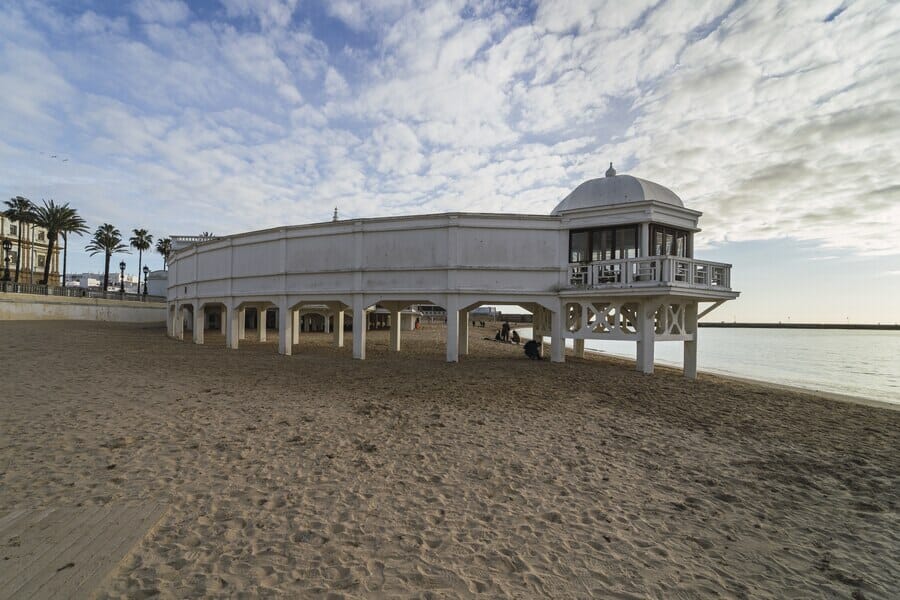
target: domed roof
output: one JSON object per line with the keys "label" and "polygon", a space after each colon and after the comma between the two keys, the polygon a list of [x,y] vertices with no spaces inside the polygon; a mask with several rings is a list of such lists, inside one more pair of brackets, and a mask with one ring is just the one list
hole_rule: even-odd
{"label": "domed roof", "polygon": [[589,180],[582,183],[568,195],[551,211],[551,215],[557,215],[563,212],[585,208],[605,207],[620,204],[645,201],[657,201],[684,208],[683,202],[676,194],[667,188],[653,182],[628,175],[617,175],[611,164],[606,177]]}

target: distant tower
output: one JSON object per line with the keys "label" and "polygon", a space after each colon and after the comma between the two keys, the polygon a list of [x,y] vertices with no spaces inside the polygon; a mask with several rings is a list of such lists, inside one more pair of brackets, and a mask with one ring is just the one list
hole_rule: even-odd
{"label": "distant tower", "polygon": [[336,206],[334,209],[332,222],[333,221],[334,222],[338,221],[338,209]]}
{"label": "distant tower", "polygon": [[605,172],[606,177],[613,177],[616,175],[616,171],[613,167],[613,163],[611,161],[610,164],[609,169]]}

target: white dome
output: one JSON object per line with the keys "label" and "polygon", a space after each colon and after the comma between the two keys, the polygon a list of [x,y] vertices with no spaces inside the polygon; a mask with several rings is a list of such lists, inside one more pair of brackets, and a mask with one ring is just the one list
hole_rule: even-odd
{"label": "white dome", "polygon": [[614,175],[615,171],[611,168],[606,177],[589,180],[584,182],[577,187],[568,195],[551,211],[551,215],[557,215],[563,212],[586,208],[604,207],[627,203],[646,201],[657,201],[680,207],[684,207],[683,203],[677,195],[667,188],[656,183],[628,175]]}

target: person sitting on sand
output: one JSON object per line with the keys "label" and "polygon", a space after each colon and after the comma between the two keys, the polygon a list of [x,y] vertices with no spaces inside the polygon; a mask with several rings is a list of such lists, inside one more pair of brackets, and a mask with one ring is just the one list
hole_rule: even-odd
{"label": "person sitting on sand", "polygon": [[520,343],[521,339],[519,335],[516,330],[513,330],[511,334],[511,341],[514,343],[518,345]]}
{"label": "person sitting on sand", "polygon": [[539,360],[541,358],[540,353],[540,346],[535,340],[531,340],[526,342],[524,346],[524,351],[527,357],[531,359]]}
{"label": "person sitting on sand", "polygon": [[502,337],[501,332],[502,331],[498,330],[495,336],[494,340],[497,341],[502,341]]}

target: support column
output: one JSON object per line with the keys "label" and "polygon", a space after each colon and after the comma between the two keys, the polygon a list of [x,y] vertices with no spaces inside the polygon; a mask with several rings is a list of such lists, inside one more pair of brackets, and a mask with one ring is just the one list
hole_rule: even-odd
{"label": "support column", "polygon": [[278,311],[279,325],[279,342],[278,353],[289,357],[292,353],[292,346],[294,337],[293,333],[294,311],[290,310],[286,303],[281,304]]}
{"label": "support column", "polygon": [[222,335],[226,335],[226,331],[227,327],[226,322],[227,313],[229,312],[227,306],[223,305],[220,310],[220,319],[219,323],[220,327],[220,332]]}
{"label": "support column", "polygon": [[204,344],[205,311],[203,307],[197,308],[195,307],[194,311],[193,328],[193,342],[196,344]]}
{"label": "support column", "polygon": [[267,337],[266,318],[267,308],[259,307],[257,310],[257,326],[259,341],[262,342],[267,342]]}
{"label": "support column", "polygon": [[173,324],[173,337],[180,340],[184,340],[184,308],[181,304],[176,306]]}
{"label": "support column", "polygon": [[698,302],[691,302],[685,306],[685,332],[692,337],[690,341],[684,341],[683,367],[684,375],[688,379],[692,380],[696,379],[697,373],[697,355],[699,330],[698,325]]}
{"label": "support column", "polygon": [[231,306],[227,306],[223,312],[223,325],[225,329],[226,344],[226,348],[238,350],[240,334],[239,319],[243,311]]}
{"label": "support column", "polygon": [[334,324],[333,335],[334,345],[339,348],[344,346],[344,318],[345,314],[343,308],[341,308],[333,312]]}
{"label": "support column", "polygon": [[458,343],[459,353],[462,355],[468,355],[469,351],[469,312],[464,310],[459,311],[459,328]]}
{"label": "support column", "polygon": [[574,339],[574,356],[580,358],[584,358],[585,339]]}
{"label": "support column", "polygon": [[460,311],[458,307],[459,301],[455,295],[448,295],[447,300],[446,312],[447,318],[446,347],[446,358],[447,362],[458,362],[459,359]]}
{"label": "support column", "polygon": [[353,358],[362,360],[365,359],[366,329],[367,329],[367,314],[362,295],[355,295],[353,301]]}
{"label": "support column", "polygon": [[648,301],[640,303],[638,318],[638,337],[636,357],[636,369],[640,372],[647,374],[652,374],[654,369],[655,323],[654,316],[657,305]]}
{"label": "support column", "polygon": [[556,311],[551,311],[551,362],[558,363],[563,363],[565,360],[565,340],[563,336],[564,322],[565,316],[563,310],[563,305],[561,302]]}
{"label": "support column", "polygon": [[399,309],[390,309],[390,342],[389,346],[390,350],[398,352],[400,351],[401,337],[401,314]]}
{"label": "support column", "polygon": [[238,339],[242,340],[246,339],[246,308],[242,307],[236,311],[238,314]]}
{"label": "support column", "polygon": [[641,252],[640,257],[644,258],[650,256],[650,249],[651,245],[649,237],[650,237],[650,230],[649,223],[642,223],[640,233],[640,248]]}
{"label": "support column", "polygon": [[299,309],[291,310],[292,318],[292,344],[299,344],[300,322],[300,313]]}
{"label": "support column", "polygon": [[324,328],[323,330],[326,334],[331,332],[330,320],[330,316],[328,312],[326,311],[323,315],[324,324]]}

